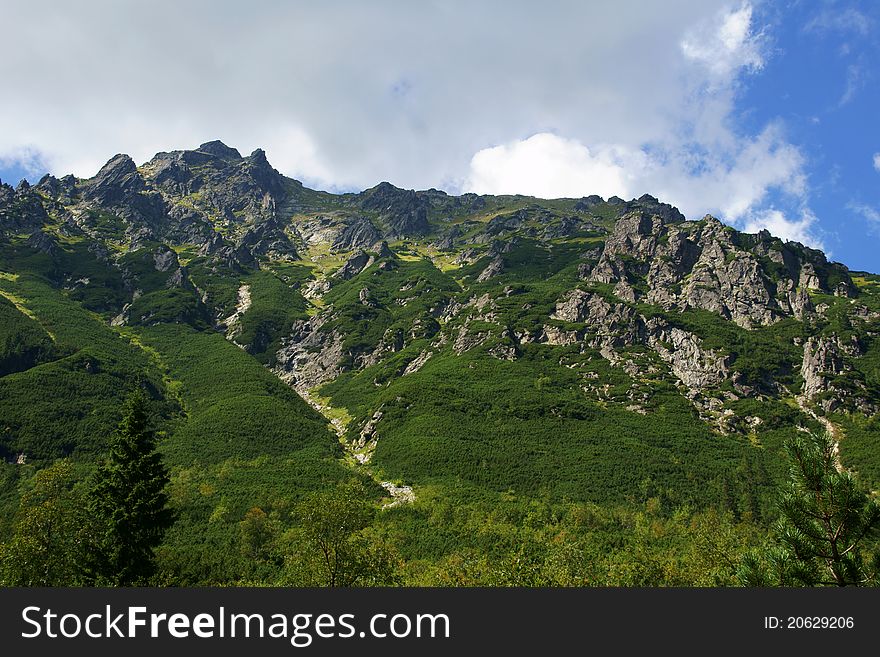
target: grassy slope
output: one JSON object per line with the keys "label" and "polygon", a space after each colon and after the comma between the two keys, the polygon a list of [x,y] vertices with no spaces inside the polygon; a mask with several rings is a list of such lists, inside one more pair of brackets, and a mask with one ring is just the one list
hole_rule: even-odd
{"label": "grassy slope", "polygon": [[[399,289],[419,280],[436,282],[411,302],[420,311],[449,296],[464,301],[487,293],[493,297],[497,324],[472,320],[468,328],[492,334],[483,346],[460,356],[451,350],[455,326],[477,310],[469,309],[445,328],[451,340],[416,373],[399,377],[405,366],[433,341],[420,339],[361,373],[346,373],[320,391],[355,417],[350,438],[377,409],[382,411],[375,462],[390,477],[422,485],[465,486],[477,495],[507,491],[520,495],[619,503],[637,499],[645,488],[680,502],[703,504],[717,502],[743,506],[743,497],[764,498],[779,470],[779,447],[788,430],[770,422],[758,448],[743,438],[719,436],[711,432],[667,378],[636,382],[591,351],[526,344],[515,361],[498,360],[485,352],[503,340],[502,329],[534,331],[547,322],[557,298],[577,284],[576,269],[582,245],[559,245],[551,251],[526,239],[503,257],[506,272],[483,283],[473,282],[466,293],[439,284],[450,279],[426,260],[402,263],[394,272],[380,272],[375,265],[349,282],[337,285],[325,299],[340,311],[336,324],[348,334],[350,348],[374,348],[388,327],[404,323],[414,308],[395,306],[395,300],[412,295]],[[607,385],[617,404],[603,404],[585,394],[580,372],[590,372],[596,385]],[[633,384],[648,394],[647,415],[627,411],[626,392]],[[472,282],[485,265],[485,260],[454,273]],[[356,295],[365,286],[378,305],[366,309]]]}
{"label": "grassy slope", "polygon": [[335,436],[327,429],[326,422],[297,395],[251,357],[216,333],[199,332],[187,326],[168,325],[137,329],[137,340],[156,354],[180,399],[185,415],[175,420],[161,448],[172,471],[172,500],[180,515],[160,552],[164,566],[184,584],[213,583],[234,581],[243,570],[238,549],[239,523],[247,510],[257,505],[266,511],[284,515],[294,501],[309,491],[332,484],[350,474],[337,460],[340,448]]}

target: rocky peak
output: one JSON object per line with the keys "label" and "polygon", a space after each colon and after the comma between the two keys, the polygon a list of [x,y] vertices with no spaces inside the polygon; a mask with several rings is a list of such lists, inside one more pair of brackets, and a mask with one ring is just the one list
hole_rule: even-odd
{"label": "rocky peak", "polygon": [[645,213],[652,216],[660,216],[666,224],[684,222],[685,218],[678,209],[667,203],[662,203],[655,197],[645,193],[643,196],[626,203],[626,210],[640,210]]}
{"label": "rocky peak", "polygon": [[266,157],[265,151],[261,149],[256,149],[245,161],[244,171],[265,191],[276,197],[280,197],[283,193],[283,187],[281,181],[281,174],[271,166]]}
{"label": "rocky peak", "polygon": [[66,203],[70,203],[76,194],[76,179],[71,175],[67,175],[59,179],[49,174],[45,174],[37,184],[36,188],[51,198],[62,201]]}
{"label": "rocky peak", "polygon": [[359,194],[361,207],[366,210],[377,211],[381,220],[387,225],[386,236],[391,237],[405,237],[426,234],[429,230],[429,225],[427,220],[428,200],[413,190],[404,190],[396,187],[387,182],[383,182]]}
{"label": "rocky peak", "polygon": [[112,205],[121,203],[133,195],[145,188],[145,183],[131,157],[124,154],[118,154],[109,160],[91,180],[87,181],[83,194],[89,200],[95,201],[104,205]]}
{"label": "rocky peak", "polygon": [[228,146],[218,139],[201,144],[196,151],[218,157],[224,159],[230,159],[239,160],[243,158],[237,149]]}

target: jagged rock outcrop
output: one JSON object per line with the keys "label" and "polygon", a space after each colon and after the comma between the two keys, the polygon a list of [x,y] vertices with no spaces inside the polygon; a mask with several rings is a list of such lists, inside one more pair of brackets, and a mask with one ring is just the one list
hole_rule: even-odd
{"label": "jagged rock outcrop", "polygon": [[305,320],[298,320],[293,324],[290,334],[282,338],[280,347],[276,355],[275,373],[285,381],[299,390],[305,392],[336,377],[342,370],[341,364],[345,355],[343,348],[344,337],[335,330],[327,331],[322,329],[328,318],[323,316],[318,316]]}
{"label": "jagged rock outcrop", "polygon": [[0,232],[27,233],[40,229],[48,220],[48,215],[39,195],[28,185],[20,185],[15,189],[8,185],[0,183]]}
{"label": "jagged rock outcrop", "polygon": [[[712,311],[746,328],[771,324],[787,316],[802,318],[813,310],[808,289],[847,296],[855,294],[855,289],[844,267],[828,264],[820,253],[800,246],[792,247],[763,233],[753,236],[742,236],[709,215],[699,222],[684,222],[679,213],[667,210],[660,214],[648,214],[639,203],[623,214],[616,223],[595,266],[585,267],[583,273],[590,281],[614,285],[615,294],[626,301],[633,302],[643,300],[670,309],[686,310],[690,308]],[[826,279],[836,279],[832,290],[817,274],[817,268],[826,272]],[[646,207],[653,207],[650,200],[645,200]]]}
{"label": "jagged rock outcrop", "polygon": [[653,318],[646,323],[647,343],[670,367],[675,376],[691,391],[699,391],[719,385],[729,377],[728,355],[703,348],[701,340],[694,334],[676,327],[669,327],[661,320]]}
{"label": "jagged rock outcrop", "polygon": [[479,283],[484,282],[500,274],[504,271],[504,262],[501,256],[495,256],[479,275],[476,280]]}
{"label": "jagged rock outcrop", "polygon": [[429,232],[428,214],[429,202],[425,197],[412,190],[405,190],[395,187],[387,182],[383,182],[378,185],[362,193],[359,200],[360,207],[366,210],[377,212],[379,221],[385,225],[384,235],[390,239],[394,239],[424,235]]}
{"label": "jagged rock outcrop", "polygon": [[358,248],[369,248],[375,244],[380,240],[380,234],[369,220],[363,217],[358,217],[346,225],[334,240],[331,246],[331,250],[338,251],[347,251]]}
{"label": "jagged rock outcrop", "polygon": [[865,386],[860,374],[853,370],[847,360],[863,355],[863,350],[856,335],[847,340],[838,335],[810,337],[804,344],[804,354],[801,369],[803,384],[802,394],[805,400],[815,403],[826,412],[832,412],[841,408],[858,411],[869,414],[877,412],[877,403],[867,399]]}
{"label": "jagged rock outcrop", "polygon": [[575,289],[558,302],[551,318],[571,323],[585,324],[585,328],[573,330],[550,326],[544,326],[542,340],[549,344],[568,345],[583,342],[600,351],[603,357],[615,363],[622,362],[619,351],[635,345],[645,345],[653,349],[688,390],[694,392],[719,385],[729,376],[728,356],[703,347],[699,337],[678,327],[669,326],[667,322],[659,318],[648,319],[626,304],[611,302],[596,293]]}
{"label": "jagged rock outcrop", "polygon": [[58,255],[59,251],[57,240],[52,236],[41,230],[37,230],[27,239],[26,244],[31,247],[43,253],[53,256]]}
{"label": "jagged rock outcrop", "polygon": [[587,325],[584,338],[591,346],[605,351],[617,349],[644,342],[644,321],[633,308],[621,303],[613,303],[596,293],[575,289],[558,302],[551,318],[572,323],[583,323]]}
{"label": "jagged rock outcrop", "polygon": [[92,179],[86,182],[83,188],[83,197],[87,200],[94,201],[102,205],[109,206],[120,205],[130,200],[136,194],[146,188],[145,182],[138,171],[136,165],[129,155],[119,154],[109,160]]}
{"label": "jagged rock outcrop", "polygon": [[332,274],[332,277],[342,280],[349,280],[354,277],[374,262],[374,258],[362,250],[358,250],[348,258],[342,266]]}

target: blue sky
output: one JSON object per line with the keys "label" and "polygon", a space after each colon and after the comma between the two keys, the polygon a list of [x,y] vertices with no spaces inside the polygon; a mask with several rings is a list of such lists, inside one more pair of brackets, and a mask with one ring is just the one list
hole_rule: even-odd
{"label": "blue sky", "polygon": [[157,151],[192,147],[216,137],[246,153],[261,146],[277,169],[316,187],[337,191],[368,188],[382,179],[407,188],[439,187],[450,192],[523,193],[546,197],[614,194],[628,198],[649,192],[680,207],[690,219],[709,212],[743,231],[767,228],[776,235],[822,248],[852,268],[880,272],[880,79],[880,3],[855,0],[785,2],[706,0],[588,2],[559,0],[549,3],[451,0],[419,3],[334,1],[310,4],[263,0],[258,11],[231,1],[111,3],[101,1],[29,3],[0,1],[5,19],[0,31],[0,61],[7,63],[0,95],[0,179],[15,184],[23,175],[34,181],[45,171],[89,177],[112,155],[123,151],[144,162]]}
{"label": "blue sky", "polygon": [[[813,2],[793,2],[781,8],[768,8],[766,14],[768,37],[771,41],[766,63],[762,70],[745,81],[742,97],[737,102],[744,126],[752,128],[776,117],[784,123],[789,141],[798,146],[805,159],[805,170],[809,178],[809,204],[823,233],[823,243],[834,256],[854,269],[880,270],[880,142],[880,2],[817,3]],[[776,199],[784,207],[785,199]]]}

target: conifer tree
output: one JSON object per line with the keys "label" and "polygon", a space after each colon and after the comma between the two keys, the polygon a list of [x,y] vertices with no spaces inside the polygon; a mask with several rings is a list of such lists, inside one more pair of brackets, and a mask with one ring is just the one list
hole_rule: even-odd
{"label": "conifer tree", "polygon": [[868,543],[880,527],[880,505],[861,489],[851,474],[839,468],[834,442],[829,436],[810,434],[790,441],[786,445],[790,461],[789,480],[779,499],[780,518],[777,528],[778,544],[762,554],[751,554],[744,562],[739,577],[746,585],[872,585],[877,581],[877,555],[868,555]]}
{"label": "conifer tree", "polygon": [[128,398],[123,409],[123,417],[110,441],[108,457],[99,468],[90,491],[89,510],[95,518],[97,527],[94,538],[94,552],[90,570],[95,584],[126,586],[146,584],[154,571],[154,550],[161,542],[165,532],[173,521],[165,488],[169,481],[168,473],[156,448],[155,434],[150,425],[146,399],[142,391],[137,391]]}

